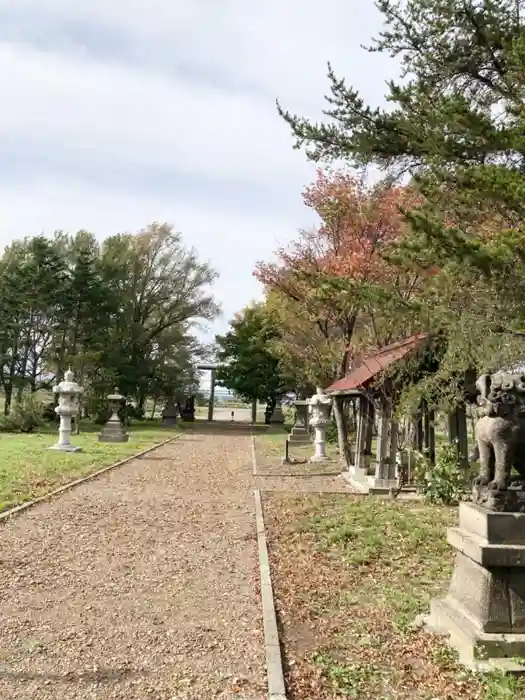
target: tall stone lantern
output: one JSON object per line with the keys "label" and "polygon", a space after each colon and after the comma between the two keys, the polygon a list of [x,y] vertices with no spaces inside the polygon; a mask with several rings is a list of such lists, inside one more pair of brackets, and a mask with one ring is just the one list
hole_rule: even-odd
{"label": "tall stone lantern", "polygon": [[79,398],[84,390],[74,380],[74,375],[70,368],[65,373],[63,381],[53,388],[53,392],[58,395],[58,405],[54,410],[60,416],[59,435],[59,439],[57,444],[48,449],[69,452],[74,452],[81,451],[80,447],[72,445],[70,440],[71,436],[71,429],[72,417],[79,414]]}
{"label": "tall stone lantern", "polygon": [[315,449],[315,455],[309,460],[312,462],[321,462],[329,460],[326,454],[325,445],[326,427],[328,426],[332,402],[330,397],[324,393],[323,388],[317,387],[316,392],[308,401],[309,425],[313,427],[315,431],[315,437],[314,441]]}
{"label": "tall stone lantern", "polygon": [[114,443],[127,442],[129,437],[121,420],[118,414],[119,409],[123,404],[125,397],[120,394],[116,387],[114,393],[107,396],[111,412],[111,416],[102,429],[98,437],[98,442],[110,442]]}

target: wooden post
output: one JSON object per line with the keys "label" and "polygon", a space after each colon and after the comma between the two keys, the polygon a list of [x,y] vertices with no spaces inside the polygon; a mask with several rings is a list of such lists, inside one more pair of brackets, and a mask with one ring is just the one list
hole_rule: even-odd
{"label": "wooden post", "polygon": [[458,407],[448,415],[449,439],[450,444],[456,445],[458,459],[464,471],[468,469],[468,445],[467,422],[466,407],[463,405]]}
{"label": "wooden post", "polygon": [[389,410],[388,402],[382,397],[379,401],[378,411],[379,415],[377,440],[376,445],[376,469],[375,476],[376,480],[384,480],[388,478],[387,464],[388,460],[389,422]]}
{"label": "wooden post", "polygon": [[466,474],[468,471],[468,442],[467,419],[466,409],[465,405],[461,405],[456,411],[457,437],[458,458],[462,469]]}
{"label": "wooden post", "polygon": [[364,470],[365,465],[364,460],[364,451],[366,438],[367,418],[367,399],[365,396],[361,395],[358,400],[357,432],[354,465],[357,470]]}
{"label": "wooden post", "polygon": [[208,421],[213,421],[214,406],[215,388],[215,369],[212,369],[210,375],[211,384],[210,385],[210,392],[208,408]]}
{"label": "wooden post", "polygon": [[396,464],[398,444],[397,423],[393,410],[390,417],[390,434],[389,457],[387,477],[390,480],[396,480]]}
{"label": "wooden post", "polygon": [[424,428],[424,450],[431,464],[435,464],[436,449],[435,446],[435,430],[434,425],[435,415],[434,411],[425,407],[423,418]]}
{"label": "wooden post", "polygon": [[448,438],[450,444],[455,444],[458,438],[458,433],[457,414],[456,410],[455,410],[447,414],[448,430]]}
{"label": "wooden post", "polygon": [[364,449],[364,454],[368,456],[372,455],[372,446],[374,429],[375,415],[375,407],[373,401],[367,397],[366,427],[366,431]]}
{"label": "wooden post", "polygon": [[423,452],[424,436],[424,421],[423,417],[426,412],[426,407],[425,402],[422,402],[419,409],[415,423],[415,447],[419,452]]}

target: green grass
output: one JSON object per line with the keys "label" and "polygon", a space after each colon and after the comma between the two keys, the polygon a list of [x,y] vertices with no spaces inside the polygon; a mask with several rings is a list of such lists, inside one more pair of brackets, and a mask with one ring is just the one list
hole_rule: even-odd
{"label": "green grass", "polygon": [[141,451],[168,438],[174,430],[162,429],[157,422],[132,425],[129,429],[130,440],[126,443],[98,443],[97,436],[100,427],[88,424],[82,426],[80,435],[71,437],[72,443],[82,448],[82,452],[72,453],[65,453],[46,450],[57,442],[58,433],[56,429],[47,429],[31,434],[0,434],[0,512],[43,495],[62,485]]}
{"label": "green grass", "polygon": [[525,696],[525,680],[495,672],[484,675],[472,674],[458,664],[455,653],[439,638],[412,626],[416,615],[429,610],[430,600],[446,593],[453,566],[453,550],[446,542],[446,528],[457,523],[457,509],[436,506],[336,496],[325,496],[296,501],[290,508],[281,500],[265,504],[272,539],[272,528],[279,528],[278,535],[273,537],[274,569],[277,598],[285,597],[286,625],[300,624],[299,630],[315,629],[309,649],[286,649],[287,655],[294,658],[308,677],[322,678],[323,698],[366,698],[370,700],[437,700],[460,697],[470,700],[509,700]]}
{"label": "green grass", "polygon": [[[285,440],[293,424],[288,423],[284,425],[273,425],[268,427],[267,431],[255,437],[255,444],[257,453],[262,457],[270,459],[280,459],[284,453]],[[305,458],[310,457],[313,453],[314,447],[313,442],[306,445],[297,445],[292,443],[290,446],[290,451],[292,455],[298,458]],[[326,442],[326,450],[328,458],[338,461],[338,452],[337,445]]]}

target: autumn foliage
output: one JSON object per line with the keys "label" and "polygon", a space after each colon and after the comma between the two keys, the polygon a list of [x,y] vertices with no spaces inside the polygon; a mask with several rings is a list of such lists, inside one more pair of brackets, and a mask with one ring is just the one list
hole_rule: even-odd
{"label": "autumn foliage", "polygon": [[[383,183],[369,188],[347,171],[327,171],[317,170],[316,180],[303,191],[304,204],[318,215],[319,225],[310,230],[300,230],[298,238],[288,247],[277,250],[277,263],[258,263],[255,276],[270,290],[294,301],[324,335],[328,339],[339,337],[347,355],[351,343],[365,318],[369,322],[376,312],[372,298],[379,291],[386,297],[406,299],[415,292],[422,277],[422,270],[395,264],[389,256],[407,233],[407,221],[403,211],[418,205],[417,195],[410,187],[390,187]],[[379,334],[379,324],[374,325],[376,336],[371,344],[382,344],[391,340],[392,328]],[[346,361],[343,357],[341,372]]]}
{"label": "autumn foliage", "polygon": [[282,248],[277,252],[279,261],[273,264],[261,263],[257,265],[255,276],[268,287],[281,289],[293,293],[293,273],[305,272],[330,274],[365,282],[386,282],[394,279],[399,271],[385,260],[384,254],[390,245],[401,238],[406,233],[406,220],[401,210],[412,207],[417,203],[416,194],[407,187],[388,187],[381,185],[374,188],[368,188],[346,171],[326,171],[318,170],[315,182],[306,188],[303,194],[304,204],[314,211],[320,219],[320,225],[311,230],[300,230],[298,239],[289,248]]}

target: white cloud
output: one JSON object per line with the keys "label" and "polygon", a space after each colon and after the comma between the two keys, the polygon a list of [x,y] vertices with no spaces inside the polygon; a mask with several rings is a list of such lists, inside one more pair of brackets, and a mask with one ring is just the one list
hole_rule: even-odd
{"label": "white cloud", "polygon": [[268,1],[256,4],[238,0],[171,2],[167,0],[92,0],[88,3],[74,3],[69,0],[0,0],[0,157],[4,166],[0,172],[0,242],[42,230],[90,228],[102,237],[118,230],[137,230],[153,220],[170,220],[222,274],[215,290],[227,317],[259,291],[252,277],[253,264],[309,222],[309,212],[301,209],[300,192],[314,172],[301,153],[292,150],[291,136],[275,111],[275,97],[294,110],[316,117],[323,107],[322,96],[327,91],[326,60],[331,60],[338,71],[363,90],[366,98],[379,103],[388,66],[384,58],[362,52],[358,45],[377,33],[377,16],[370,0],[327,0],[321,5],[311,0]]}

